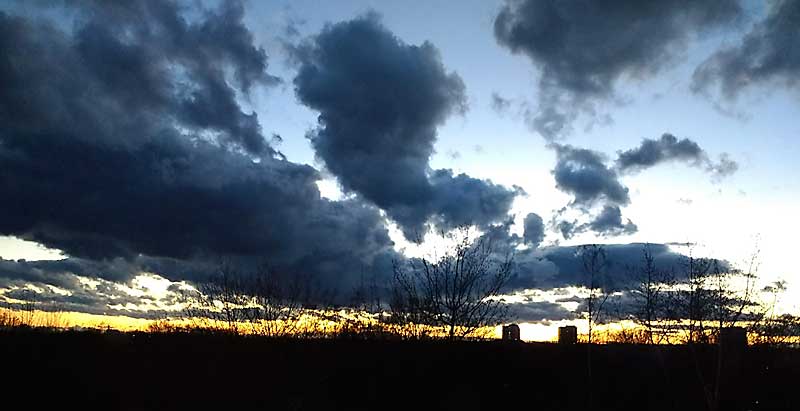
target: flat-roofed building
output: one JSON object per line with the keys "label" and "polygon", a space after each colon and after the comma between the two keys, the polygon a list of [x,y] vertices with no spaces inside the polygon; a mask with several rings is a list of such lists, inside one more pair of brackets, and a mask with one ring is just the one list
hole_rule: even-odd
{"label": "flat-roofed building", "polygon": [[563,326],[558,328],[558,340],[559,344],[576,344],[578,340],[577,339],[577,326]]}
{"label": "flat-roofed building", "polygon": [[520,341],[520,327],[516,324],[511,324],[509,325],[504,325],[502,328],[502,339],[509,341]]}

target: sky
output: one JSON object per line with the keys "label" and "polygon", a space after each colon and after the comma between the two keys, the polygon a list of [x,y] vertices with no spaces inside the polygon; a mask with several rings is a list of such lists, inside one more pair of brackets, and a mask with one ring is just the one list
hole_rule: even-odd
{"label": "sky", "polygon": [[[0,299],[13,304],[37,291],[37,299],[85,313],[142,316],[174,305],[176,288],[203,280],[221,258],[231,258],[246,266],[265,260],[284,272],[308,272],[343,296],[368,272],[384,280],[391,277],[391,261],[422,255],[435,246],[434,231],[469,223],[517,251],[518,267],[511,293],[529,295],[514,308],[522,323],[540,324],[569,319],[570,305],[557,302],[559,293],[576,285],[575,245],[605,243],[620,268],[640,262],[642,243],[652,243],[664,267],[680,262],[680,243],[694,243],[692,254],[719,258],[741,268],[757,252],[762,282],[787,281],[781,309],[798,312],[800,277],[793,258],[800,188],[798,181],[800,82],[800,3],[792,1],[635,1],[397,1],[132,2],[125,3],[0,2],[0,194]],[[150,291],[141,278],[159,278],[174,287],[148,299],[153,309],[141,309]],[[421,235],[428,240],[422,246],[410,242]]]}

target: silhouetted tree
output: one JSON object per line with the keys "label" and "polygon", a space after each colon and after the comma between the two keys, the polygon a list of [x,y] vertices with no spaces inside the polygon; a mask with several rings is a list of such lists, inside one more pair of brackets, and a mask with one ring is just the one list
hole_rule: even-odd
{"label": "silhouetted tree", "polygon": [[756,325],[753,329],[757,343],[769,346],[797,346],[800,342],[800,316],[785,313],[780,315],[774,316]]}
{"label": "silhouetted tree", "polygon": [[593,325],[596,324],[603,312],[604,306],[610,295],[605,276],[606,260],[605,251],[601,245],[592,244],[579,247],[578,251],[581,258],[585,279],[584,285],[587,289],[588,293],[586,303],[586,311],[588,326],[588,343],[592,344],[593,329]]}
{"label": "silhouetted tree", "polygon": [[786,289],[786,281],[776,281],[762,288],[762,292],[769,294],[771,298],[767,305],[763,316],[751,326],[751,330],[756,339],[755,343],[771,346],[777,346],[796,345],[800,344],[800,316],[794,315],[788,313],[776,314],[775,311],[779,301],[779,297]]}
{"label": "silhouetted tree", "polygon": [[350,306],[355,309],[370,313],[379,313],[385,308],[383,303],[382,296],[385,291],[385,289],[379,285],[377,277],[374,273],[366,276],[362,268],[359,284],[353,288],[350,299]]}
{"label": "silhouetted tree", "polygon": [[242,292],[248,297],[246,316],[253,333],[270,336],[280,336],[292,334],[297,331],[298,321],[304,307],[304,303],[313,301],[314,297],[313,281],[310,275],[303,274],[283,275],[263,263],[252,276],[244,280]]}
{"label": "silhouetted tree", "polygon": [[315,293],[312,279],[309,275],[295,274],[280,274],[265,264],[260,265],[254,272],[245,273],[229,262],[221,262],[216,273],[198,286],[196,291],[187,296],[185,312],[186,316],[202,323],[206,319],[213,321],[215,327],[222,323],[226,330],[235,333],[243,331],[242,327],[255,334],[270,336],[279,336],[291,334],[297,331],[298,321],[307,304],[313,301],[321,301],[321,297]]}
{"label": "silhouetted tree", "polygon": [[589,382],[587,391],[588,395],[588,402],[590,409],[593,405],[593,398],[592,347],[593,325],[599,320],[610,294],[607,282],[605,277],[606,261],[606,255],[602,245],[590,244],[579,247],[578,252],[581,258],[584,272],[585,287],[588,291],[586,306],[586,312],[588,325],[587,354],[587,378]]}
{"label": "silhouetted tree", "polygon": [[445,240],[455,241],[454,245],[440,257],[430,260],[426,258],[410,260],[406,262],[395,262],[391,304],[393,315],[405,324],[423,324],[444,328],[449,339],[464,338],[473,335],[479,328],[499,324],[507,315],[507,306],[499,297],[502,289],[510,279],[513,263],[512,255],[497,256],[494,252],[492,241],[482,236],[472,242],[469,227],[460,227],[450,234],[441,233]]}
{"label": "silhouetted tree", "polygon": [[247,297],[242,293],[243,286],[240,272],[230,261],[224,261],[219,264],[216,273],[211,276],[204,282],[197,285],[197,291],[185,294],[185,315],[195,321],[211,320],[215,329],[222,323],[227,331],[235,333],[239,331],[240,326],[246,318],[245,313],[242,309],[247,304]]}
{"label": "silhouetted tree", "polygon": [[[756,301],[755,288],[757,282],[758,260],[758,250],[752,254],[745,270],[730,268],[727,263],[720,263],[717,259],[695,258],[690,251],[684,265],[685,279],[677,284],[669,304],[669,316],[678,329],[683,331],[685,340],[689,347],[694,359],[696,372],[705,395],[707,410],[718,410],[721,402],[721,393],[720,389],[724,359],[721,335],[723,330],[729,327],[750,324],[762,317],[763,306]],[[716,368],[710,373],[703,372],[694,344],[700,343],[713,343],[717,344]]]}
{"label": "silhouetted tree", "polygon": [[634,276],[635,284],[630,292],[633,298],[633,308],[632,317],[635,323],[644,329],[644,342],[651,344],[658,344],[668,337],[663,325],[666,300],[665,291],[674,287],[674,276],[667,271],[656,267],[654,258],[648,244],[644,244],[642,252],[642,263]]}
{"label": "silhouetted tree", "polygon": [[742,323],[751,323],[763,315],[765,306],[758,302],[756,292],[758,263],[757,252],[751,256],[746,270],[731,268],[715,259],[693,257],[691,250],[684,263],[683,278],[676,282],[668,293],[667,315],[677,330],[682,332],[686,343],[709,343],[714,342],[722,329]]}
{"label": "silhouetted tree", "polygon": [[669,291],[665,315],[670,322],[670,331],[682,334],[684,342],[691,344],[709,342],[710,338],[708,331],[709,322],[713,317],[713,303],[712,294],[709,284],[709,280],[712,274],[721,270],[717,260],[704,258],[696,258],[691,247],[682,265],[682,276],[673,289]]}

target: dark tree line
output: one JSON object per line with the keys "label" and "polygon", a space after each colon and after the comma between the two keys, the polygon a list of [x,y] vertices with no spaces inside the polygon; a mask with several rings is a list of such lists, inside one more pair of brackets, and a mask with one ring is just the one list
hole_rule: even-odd
{"label": "dark tree line", "polygon": [[[587,376],[592,385],[592,328],[601,317],[608,321],[631,321],[637,326],[633,329],[624,329],[612,336],[612,341],[650,344],[663,369],[667,369],[663,359],[662,344],[682,343],[689,347],[698,383],[702,390],[706,409],[714,411],[721,409],[723,402],[724,365],[740,347],[728,346],[723,337],[724,332],[741,330],[754,341],[773,345],[786,344],[797,344],[800,337],[800,318],[789,314],[773,315],[779,294],[784,290],[784,283],[777,282],[761,289],[758,288],[758,254],[754,253],[743,270],[730,267],[727,263],[707,258],[697,258],[690,252],[679,267],[659,268],[647,244],[643,247],[641,265],[628,269],[631,287],[619,288],[609,281],[608,268],[602,246],[590,245],[579,248],[584,265],[584,287],[588,290],[584,312],[588,323]],[[713,365],[710,369],[704,366],[699,345],[715,344]],[[617,300],[606,313],[606,303],[612,295]],[[589,389],[587,400],[591,406],[593,399]],[[671,383],[665,370],[664,384]],[[773,298],[763,300],[765,293]]]}
{"label": "dark tree line", "polygon": [[[586,245],[579,249],[583,263],[586,298],[582,310],[591,334],[598,323],[629,321],[637,326],[632,329],[624,329],[611,336],[614,341],[655,344],[670,343],[716,343],[723,328],[742,327],[757,341],[791,341],[793,336],[798,336],[793,325],[795,317],[787,314],[773,315],[779,294],[785,289],[781,281],[759,289],[757,252],[750,258],[745,269],[730,267],[728,263],[711,258],[697,258],[690,252],[678,266],[664,267],[658,265],[648,245],[643,245],[641,263],[637,266],[627,268],[627,274],[610,272],[603,247],[599,245]],[[587,336],[588,341],[593,341],[594,337]],[[617,283],[611,281],[616,275]]]}
{"label": "dark tree line", "polygon": [[[501,298],[514,269],[513,255],[500,254],[489,236],[472,237],[469,228],[463,227],[441,236],[450,245],[431,258],[415,258],[395,262],[391,279],[362,273],[360,283],[352,290],[349,300],[338,299],[329,291],[323,292],[311,276],[282,273],[263,265],[252,272],[242,272],[230,263],[220,264],[217,274],[199,285],[196,291],[187,296],[186,317],[196,319],[198,326],[213,324],[233,332],[245,332],[271,336],[304,335],[300,328],[301,319],[323,319],[329,324],[317,320],[315,333],[340,322],[340,330],[352,335],[391,334],[405,338],[423,338],[444,337],[454,339],[478,337],[485,331],[509,319],[508,304]],[[620,273],[610,273],[610,265],[602,245],[586,245],[578,249],[584,272],[585,301],[581,309],[588,324],[587,342],[594,343],[597,324],[623,321],[636,325],[605,337],[615,341],[653,344],[715,343],[723,329],[734,326],[744,326],[755,341],[774,344],[796,343],[800,321],[792,315],[774,315],[773,308],[785,285],[777,283],[765,289],[757,289],[757,258],[753,256],[746,270],[732,269],[727,263],[688,254],[680,265],[666,268],[659,265],[647,245],[643,246],[641,264],[628,268],[627,277],[619,281]],[[760,300],[765,290],[774,296],[772,301]]]}
{"label": "dark tree line", "polygon": [[263,263],[253,272],[243,272],[230,262],[221,262],[217,272],[206,281],[198,285],[196,291],[185,293],[185,316],[195,322],[195,326],[203,328],[222,328],[233,333],[244,332],[268,336],[287,336],[299,332],[298,323],[305,309],[313,308],[308,302],[323,300],[323,296],[314,285],[313,278],[307,275],[283,275]]}
{"label": "dark tree line", "polygon": [[222,329],[232,332],[276,336],[322,334],[329,331],[349,335],[392,335],[403,338],[442,338],[459,339],[485,336],[481,332],[506,320],[508,309],[501,297],[501,292],[511,277],[513,261],[510,255],[498,257],[493,243],[482,236],[473,242],[469,228],[461,227],[448,234],[442,233],[443,238],[453,244],[438,257],[395,261],[391,282],[380,286],[374,275],[366,279],[363,273],[360,284],[353,289],[349,303],[346,307],[335,304],[336,297],[331,293],[322,293],[311,277],[302,275],[282,275],[265,265],[250,273],[242,272],[229,262],[220,264],[217,273],[199,285],[195,291],[186,294],[184,315],[197,327]]}

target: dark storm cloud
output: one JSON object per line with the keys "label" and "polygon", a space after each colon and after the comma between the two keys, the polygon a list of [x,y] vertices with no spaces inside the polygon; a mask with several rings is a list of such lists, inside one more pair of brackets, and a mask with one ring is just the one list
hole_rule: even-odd
{"label": "dark storm cloud", "polygon": [[[202,278],[193,265],[217,261],[220,256],[266,260],[280,269],[310,272],[333,284],[348,281],[366,267],[385,266],[394,255],[388,233],[377,209],[354,200],[335,202],[321,198],[316,183],[321,176],[315,169],[283,160],[265,140],[255,113],[247,113],[238,105],[236,95],[246,95],[253,87],[273,84],[277,80],[267,73],[267,57],[241,22],[243,11],[240,2],[224,2],[218,10],[184,10],[172,2],[138,1],[130,2],[66,2],[76,19],[68,32],[42,18],[29,19],[0,12],[0,194],[0,234],[12,235],[63,250],[82,264],[88,262],[102,266],[84,275],[120,279],[150,266],[162,267],[171,279]],[[112,268],[119,257],[135,267],[119,273]]]}
{"label": "dark storm cloud", "polygon": [[553,225],[556,230],[561,233],[564,239],[569,239],[573,237],[577,232],[577,228],[578,226],[577,221],[572,221],[572,222],[564,220],[558,221],[556,223],[554,219]]}
{"label": "dark storm cloud", "polygon": [[[557,162],[553,172],[557,188],[573,196],[572,202],[556,214],[551,222],[551,226],[560,232],[566,240],[575,235],[590,230],[604,236],[615,236],[635,233],[639,228],[629,220],[623,224],[621,216],[620,206],[628,205],[630,201],[628,188],[619,181],[619,175],[616,170],[606,165],[607,158],[600,152],[571,146],[551,143],[550,147],[556,151]],[[581,224],[577,221],[558,220],[568,208],[575,208],[587,215],[597,205],[604,206],[599,214],[593,217],[592,221]]]}
{"label": "dark storm cloud", "polygon": [[595,232],[605,236],[613,236],[625,234],[632,234],[638,231],[637,226],[628,219],[627,222],[623,223],[620,208],[617,206],[612,206],[606,205],[595,219],[588,224],[588,228]]}
{"label": "dark storm cloud", "polygon": [[573,205],[590,206],[602,200],[618,205],[626,205],[630,203],[628,189],[619,180],[619,175],[605,164],[606,160],[603,154],[595,151],[566,145],[553,144],[557,157],[557,163],[553,173],[557,186],[561,190],[574,196]]}
{"label": "dark storm cloud", "polygon": [[[256,114],[243,112],[236,101],[236,92],[247,94],[253,85],[272,84],[278,81],[266,72],[267,58],[264,50],[253,45],[251,35],[241,22],[243,10],[238,1],[225,2],[218,11],[204,10],[201,21],[188,23],[177,3],[163,1],[136,1],[132,2],[68,2],[72,12],[78,12],[73,33],[65,33],[50,25],[0,13],[0,47],[4,52],[4,64],[0,68],[4,89],[2,97],[4,105],[15,101],[21,105],[8,107],[0,112],[0,120],[15,132],[23,132],[33,122],[40,122],[43,127],[56,127],[70,124],[74,133],[84,139],[99,140],[112,133],[116,140],[141,140],[152,136],[138,134],[136,123],[143,121],[174,121],[187,130],[204,133],[223,143],[239,147],[255,155],[269,155],[273,152],[264,139]],[[65,110],[53,110],[55,104],[61,104]],[[110,133],[111,126],[125,126]],[[226,78],[226,71],[232,74],[230,83]]]}
{"label": "dark storm cloud", "polygon": [[318,35],[293,48],[293,55],[299,63],[299,70],[294,82],[297,96],[302,103],[320,112],[319,125],[309,136],[317,155],[347,191],[355,192],[384,210],[401,225],[408,238],[423,233],[430,218],[446,225],[468,223],[483,225],[505,218],[515,194],[512,190],[464,175],[453,176],[451,170],[430,170],[429,159],[433,153],[437,129],[449,115],[466,110],[465,86],[458,74],[446,72],[436,47],[427,42],[417,46],[404,43],[383,27],[376,15],[370,14],[353,20],[326,26]]}
{"label": "dark storm cloud", "polygon": [[462,173],[454,176],[451,170],[447,169],[433,170],[429,177],[430,183],[435,193],[430,207],[435,213],[433,217],[438,226],[445,228],[468,224],[473,224],[486,227],[507,217],[508,212],[516,195],[522,192],[521,188],[516,187],[512,190],[487,180],[476,179]]}
{"label": "dark storm cloud", "polygon": [[637,171],[648,168],[660,163],[673,160],[678,161],[683,161],[694,166],[700,166],[702,162],[706,159],[706,153],[697,143],[687,138],[679,140],[671,134],[664,133],[659,140],[648,139],[644,139],[639,147],[621,152],[619,154],[616,163],[618,169],[624,171],[632,170]]}
{"label": "dark storm cloud", "polygon": [[648,78],[659,72],[683,52],[691,35],[736,21],[740,16],[741,10],[736,0],[697,1],[687,0],[649,1],[623,0],[600,2],[588,0],[507,0],[494,22],[494,33],[498,42],[513,52],[528,56],[541,71],[539,86],[539,107],[532,120],[535,128],[548,140],[567,134],[572,121],[581,112],[594,116],[597,103],[611,101],[615,96],[615,85],[621,77],[640,79]]}
{"label": "dark storm cloud", "polygon": [[721,155],[717,163],[713,162],[705,151],[695,142],[687,138],[679,139],[670,133],[664,133],[659,140],[649,139],[644,139],[639,147],[619,152],[615,165],[620,172],[637,172],[670,161],[680,161],[690,166],[702,169],[717,178],[724,177],[734,173],[738,168],[738,164],[725,154]]}
{"label": "dark storm cloud", "polygon": [[638,232],[638,227],[629,218],[624,224],[619,206],[606,204],[597,215],[596,215],[589,221],[581,224],[576,220],[570,222],[565,220],[558,221],[558,214],[551,224],[556,230],[560,232],[565,239],[569,239],[578,234],[590,231],[604,237],[611,237],[623,235],[629,235]]}
{"label": "dark storm cloud", "polygon": [[[735,173],[739,165],[724,152],[715,163],[696,142],[687,138],[679,139],[670,133],[664,133],[659,140],[644,139],[639,147],[619,152],[613,166],[607,165],[608,159],[604,154],[596,151],[551,142],[548,146],[556,151],[557,162],[553,172],[557,188],[573,196],[572,202],[557,214],[550,225],[561,233],[564,238],[568,239],[579,233],[590,231],[606,236],[632,234],[638,231],[637,226],[629,220],[623,223],[620,207],[630,204],[629,190],[620,180],[620,175],[635,173],[660,164],[672,161],[682,162],[692,167],[699,168],[711,175],[714,181]],[[576,208],[586,214],[596,205],[603,205],[602,210],[588,222],[559,220],[568,208]]]}
{"label": "dark storm cloud", "polygon": [[534,213],[530,213],[526,215],[523,223],[524,227],[524,232],[523,234],[524,242],[535,248],[544,240],[544,224],[542,218],[538,215]]}
{"label": "dark storm cloud", "polygon": [[800,82],[800,50],[797,45],[800,41],[800,2],[793,0],[782,0],[768,3],[770,8],[767,17],[752,28],[737,45],[719,50],[702,63],[694,72],[692,88],[696,92],[707,92],[712,89],[718,87],[722,95],[734,100],[743,89],[756,85],[763,84],[796,88]]}

